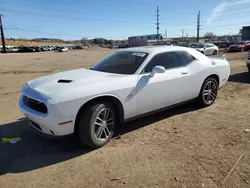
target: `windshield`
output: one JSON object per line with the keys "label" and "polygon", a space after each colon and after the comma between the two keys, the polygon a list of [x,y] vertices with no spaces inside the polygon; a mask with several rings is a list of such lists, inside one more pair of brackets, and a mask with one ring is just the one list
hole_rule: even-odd
{"label": "windshield", "polygon": [[104,72],[120,74],[134,74],[146,58],[148,54],[143,52],[124,51],[120,51],[113,54],[104,59],[96,65],[90,69],[93,70]]}
{"label": "windshield", "polygon": [[203,44],[197,44],[196,48],[204,48],[205,45]]}

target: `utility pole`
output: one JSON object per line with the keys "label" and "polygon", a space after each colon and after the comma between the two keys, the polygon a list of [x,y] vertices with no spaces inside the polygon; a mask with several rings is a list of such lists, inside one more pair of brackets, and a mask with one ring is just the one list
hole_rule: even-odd
{"label": "utility pole", "polygon": [[186,39],[188,39],[188,33],[186,33]]}
{"label": "utility pole", "polygon": [[184,31],[186,30],[182,29],[181,32],[182,30],[182,40],[184,36]]}
{"label": "utility pole", "polygon": [[168,30],[166,28],[165,32],[166,40],[168,37]]}
{"label": "utility pole", "polygon": [[201,30],[200,26],[201,28],[200,21],[200,10],[197,16],[197,43],[199,43],[200,33],[200,28]]}
{"label": "utility pole", "polygon": [[5,53],[6,53],[6,47],[5,42],[4,31],[2,21],[2,16],[4,16],[0,14],[0,25],[1,37],[3,49],[2,52]]}
{"label": "utility pole", "polygon": [[159,19],[159,15],[160,17],[159,12],[159,7],[157,6],[156,14],[157,13],[156,15],[157,19],[156,27],[157,25],[156,30],[157,28],[157,45],[159,42],[159,24],[160,26]]}

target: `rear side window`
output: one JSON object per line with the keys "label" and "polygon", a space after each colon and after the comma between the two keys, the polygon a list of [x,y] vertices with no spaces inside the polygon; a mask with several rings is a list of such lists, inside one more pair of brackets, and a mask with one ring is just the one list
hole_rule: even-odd
{"label": "rear side window", "polygon": [[195,60],[195,58],[185,51],[180,51],[178,52],[170,52],[159,54],[152,58],[152,59],[147,65],[144,70],[144,73],[151,72],[154,67],[157,66],[162,66],[166,69],[170,69],[180,67],[185,66]]}
{"label": "rear side window", "polygon": [[173,68],[177,66],[178,66],[178,53],[176,52],[167,52],[169,53],[165,53],[159,54],[152,58],[150,62],[147,65],[144,70],[144,72],[151,72],[152,70],[155,66],[162,66],[166,68],[164,69],[168,69]]}
{"label": "rear side window", "polygon": [[189,54],[190,53],[183,51],[179,51],[181,52],[177,52],[179,53],[180,63],[179,62],[180,66],[185,66],[195,60],[195,58]]}

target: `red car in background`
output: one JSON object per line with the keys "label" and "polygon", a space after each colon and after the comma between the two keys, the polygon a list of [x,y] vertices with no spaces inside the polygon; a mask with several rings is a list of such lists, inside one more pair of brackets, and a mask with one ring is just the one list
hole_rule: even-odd
{"label": "red car in background", "polygon": [[237,42],[234,44],[230,46],[229,46],[228,50],[230,51],[228,52],[241,52],[245,51],[250,50],[250,41],[240,41],[242,42]]}

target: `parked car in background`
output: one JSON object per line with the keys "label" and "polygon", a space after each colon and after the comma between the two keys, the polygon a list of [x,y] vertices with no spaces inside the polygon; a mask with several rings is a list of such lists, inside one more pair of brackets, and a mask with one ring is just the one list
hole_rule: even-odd
{"label": "parked car in background", "polygon": [[58,52],[64,52],[68,51],[68,48],[66,47],[62,47],[58,49]]}
{"label": "parked car in background", "polygon": [[78,45],[73,48],[75,49],[84,49],[84,47],[79,45]]}
{"label": "parked car in background", "polygon": [[205,55],[215,55],[217,54],[219,50],[218,47],[213,44],[207,43],[199,43],[195,45],[194,45],[193,49],[194,48]]}
{"label": "parked car in background", "polygon": [[214,41],[213,44],[217,46],[219,48],[224,48],[224,49],[229,47],[230,46],[232,42],[222,41]]}
{"label": "parked car in background", "polygon": [[190,45],[190,43],[184,42],[179,42],[179,44],[178,42],[176,46],[178,46],[189,47]]}
{"label": "parked car in background", "polygon": [[48,51],[48,47],[44,46],[40,46],[41,51]]}
{"label": "parked car in background", "polygon": [[247,66],[249,73],[250,71],[250,51],[249,49],[248,56],[246,62],[246,66]]}
{"label": "parked car in background", "polygon": [[158,110],[175,106],[194,99],[198,101],[202,107],[206,107],[212,105],[216,99],[218,90],[226,84],[230,74],[230,65],[226,59],[212,56],[210,58],[198,52],[194,49],[184,47],[164,46],[155,47],[149,46],[121,50],[104,59],[96,65],[88,69],[83,68],[54,74],[35,79],[26,83],[22,91],[19,103],[21,110],[30,122],[33,128],[41,133],[53,136],[62,136],[75,133],[79,136],[83,144],[96,148],[100,147],[107,143],[113,136],[116,124],[120,122],[124,122]]}
{"label": "parked car in background", "polygon": [[35,52],[35,49],[30,47],[22,46],[18,48],[18,52],[23,52],[21,53],[28,52]]}
{"label": "parked car in background", "polygon": [[7,52],[8,51],[12,53],[18,52],[19,50],[19,48],[17,47],[10,47],[12,48],[8,48]]}
{"label": "parked car in background", "polygon": [[34,52],[41,52],[41,48],[37,46],[33,46],[35,47],[30,47],[36,51]]}
{"label": "parked car in background", "polygon": [[237,42],[232,45],[229,46],[228,51],[231,52],[243,52],[247,50],[250,50],[250,41],[240,41],[242,42]]}
{"label": "parked car in background", "polygon": [[48,46],[47,45],[47,50],[50,51],[54,50],[53,49],[52,47]]}
{"label": "parked car in background", "polygon": [[191,48],[197,48],[195,47],[199,44],[197,43],[192,43],[188,46]]}

